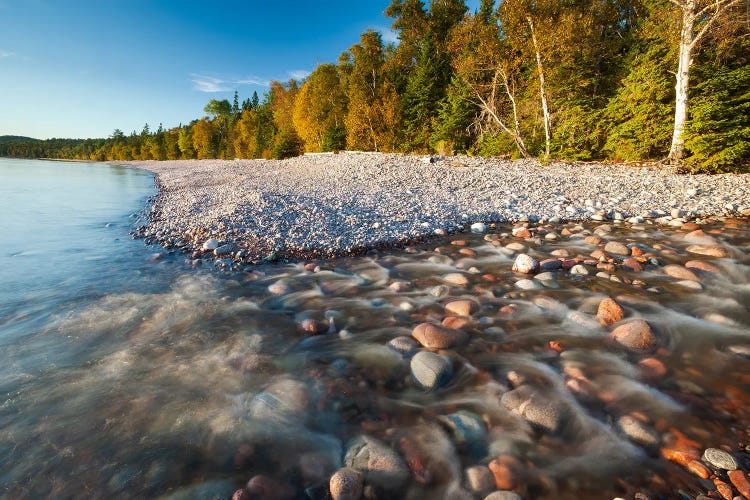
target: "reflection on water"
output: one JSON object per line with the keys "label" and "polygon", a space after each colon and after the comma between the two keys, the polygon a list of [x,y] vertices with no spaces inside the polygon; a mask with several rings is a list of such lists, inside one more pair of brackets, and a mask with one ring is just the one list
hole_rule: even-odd
{"label": "reflection on water", "polygon": [[[610,498],[640,493],[675,497],[680,489],[691,497],[707,492],[713,479],[701,479],[688,468],[693,460],[719,480],[727,476],[699,463],[705,447],[727,447],[745,469],[750,383],[750,259],[750,225],[741,221],[703,226],[704,234],[648,226],[614,229],[604,237],[628,244],[643,268],[635,272],[617,256],[598,262],[588,257],[598,246],[583,239],[602,226],[541,227],[529,240],[513,239],[508,226],[497,226],[491,235],[460,235],[419,248],[327,262],[270,266],[227,275],[209,268],[189,271],[179,256],[147,264],[147,250],[140,255],[135,276],[110,293],[74,295],[64,303],[54,294],[17,307],[14,316],[46,314],[43,324],[11,320],[26,325],[25,341],[5,345],[0,416],[0,484],[8,497],[151,497],[173,494],[178,498],[228,496],[254,478],[244,495],[266,491],[283,498],[326,498],[330,476],[345,464],[365,471],[365,495],[378,498],[479,498],[496,489],[511,489],[529,498]],[[414,379],[416,342],[409,339],[415,326],[424,322],[447,325],[463,332],[459,343],[435,351],[449,361],[441,383],[428,391]],[[648,322],[656,343],[643,350],[628,349],[612,341],[611,330],[636,318]],[[518,252],[527,252],[541,261],[551,257],[568,269],[577,257],[589,274],[576,276],[550,263],[549,275],[526,276],[510,271]],[[727,258],[688,253],[688,235],[710,238],[728,252]],[[596,320],[601,301],[610,296],[622,307],[625,319],[610,326]],[[665,264],[681,265],[698,260],[707,271],[692,270],[697,281],[664,274]],[[447,319],[453,299],[468,299],[468,317]],[[554,230],[558,239],[540,238]]]}

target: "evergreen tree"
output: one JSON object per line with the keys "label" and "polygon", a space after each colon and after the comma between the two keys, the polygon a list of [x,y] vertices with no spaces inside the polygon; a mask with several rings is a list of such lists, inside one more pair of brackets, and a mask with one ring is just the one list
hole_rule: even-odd
{"label": "evergreen tree", "polygon": [[466,153],[472,145],[475,138],[471,131],[472,126],[478,112],[477,107],[473,101],[474,95],[466,83],[460,77],[454,77],[446,96],[439,104],[439,109],[435,129],[430,139],[430,146],[440,154]]}
{"label": "evergreen tree", "polygon": [[240,111],[239,98],[238,92],[235,89],[234,95],[231,113],[236,116],[237,115],[238,115]]}

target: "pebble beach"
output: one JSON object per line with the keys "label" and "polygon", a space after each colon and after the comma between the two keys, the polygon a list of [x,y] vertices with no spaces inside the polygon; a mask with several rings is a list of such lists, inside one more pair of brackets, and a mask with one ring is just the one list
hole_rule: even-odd
{"label": "pebble beach", "polygon": [[[121,461],[139,463],[144,479],[120,484],[127,470],[89,479],[93,487],[117,494],[171,498],[328,498],[589,499],[750,499],[750,223],[747,218],[750,175],[680,176],[661,169],[605,165],[539,164],[535,162],[346,153],[275,161],[132,162],[157,174],[159,193],[139,236],[164,247],[152,265],[169,266],[184,259],[186,274],[163,296],[138,295],[109,299],[58,326],[61,333],[77,331],[82,320],[97,325],[137,314],[130,335],[139,341],[75,383],[75,391],[103,377],[131,388],[137,409],[102,406],[96,418],[127,422],[115,439],[147,442]],[[148,450],[174,447],[173,436],[190,444],[185,460]],[[157,413],[158,426],[143,419]],[[159,396],[167,386],[176,397]]]}

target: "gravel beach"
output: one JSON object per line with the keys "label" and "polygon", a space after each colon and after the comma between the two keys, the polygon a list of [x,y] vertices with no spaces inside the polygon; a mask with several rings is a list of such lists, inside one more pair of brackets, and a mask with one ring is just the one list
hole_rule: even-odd
{"label": "gravel beach", "polygon": [[152,209],[149,225],[138,232],[143,237],[189,253],[213,252],[216,256],[249,262],[267,259],[326,257],[356,253],[373,247],[392,246],[439,234],[461,231],[478,222],[617,220],[679,225],[686,220],[712,215],[747,214],[750,209],[750,174],[680,176],[665,168],[582,163],[553,163],[545,166],[534,160],[509,160],[466,157],[428,157],[349,152],[333,155],[308,155],[281,161],[267,160],[135,161],[127,164],[156,173],[159,193]]}

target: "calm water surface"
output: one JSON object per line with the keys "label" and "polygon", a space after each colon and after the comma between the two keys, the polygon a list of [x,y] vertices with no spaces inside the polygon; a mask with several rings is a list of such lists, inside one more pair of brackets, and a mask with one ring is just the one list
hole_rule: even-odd
{"label": "calm water surface", "polygon": [[[257,498],[327,498],[329,477],[346,462],[360,469],[389,463],[389,470],[367,475],[369,498],[481,498],[501,483],[529,498],[633,498],[637,492],[656,498],[694,497],[711,489],[712,481],[699,478],[687,466],[709,446],[729,449],[743,470],[750,466],[750,307],[750,233],[747,221],[711,222],[694,229],[566,224],[531,229],[539,238],[516,240],[502,224],[491,235],[456,235],[412,249],[319,263],[315,271],[298,264],[267,266],[234,273],[216,270],[208,259],[200,269],[191,269],[178,254],[153,258],[160,251],[128,235],[154,189],[152,176],[141,171],[97,164],[0,160],[0,383],[0,494],[12,498],[227,498],[253,478],[252,493],[274,493]],[[430,391],[416,383],[410,359],[419,347],[409,338],[416,324],[443,322],[461,330],[460,342],[438,351],[450,368]],[[613,296],[622,306],[626,321],[642,318],[653,328],[656,344],[643,352],[628,350],[610,340],[611,329],[595,320],[600,301]],[[575,276],[560,269],[532,281],[510,269],[519,250],[543,259],[577,258],[590,272]],[[642,270],[624,267],[621,256],[598,268],[589,256],[598,246],[583,239],[592,233],[636,247]],[[471,466],[488,475],[490,464],[498,482],[470,494],[465,472]],[[699,259],[705,270],[676,277],[665,272],[665,265],[682,266]],[[472,300],[469,318],[448,318],[453,299]],[[721,246],[721,256],[690,253],[690,245]],[[728,482],[725,472],[711,471],[715,478]]]}

